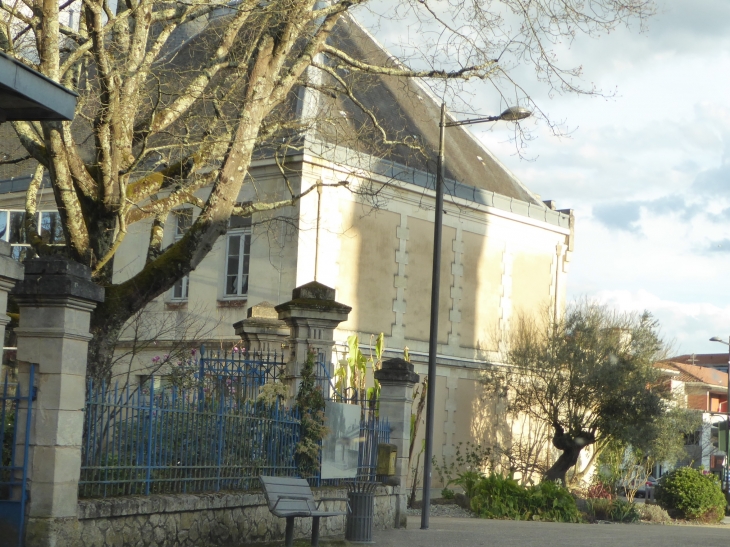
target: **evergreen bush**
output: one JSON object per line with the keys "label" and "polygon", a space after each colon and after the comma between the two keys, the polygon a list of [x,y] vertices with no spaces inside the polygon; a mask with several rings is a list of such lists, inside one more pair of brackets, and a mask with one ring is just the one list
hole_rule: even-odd
{"label": "evergreen bush", "polygon": [[476,480],[472,488],[471,505],[472,510],[483,518],[498,518],[518,520],[533,520],[563,522],[580,522],[581,518],[574,499],[568,490],[554,482],[547,481],[537,485],[526,487],[521,485],[511,477],[506,477],[493,473],[488,476],[483,476]]}
{"label": "evergreen bush", "polygon": [[713,475],[705,475],[699,470],[688,467],[682,467],[674,470],[660,479],[656,492],[656,501],[660,506],[668,511],[670,515],[695,520],[700,520],[706,522],[718,522],[724,517],[726,501],[717,478]]}

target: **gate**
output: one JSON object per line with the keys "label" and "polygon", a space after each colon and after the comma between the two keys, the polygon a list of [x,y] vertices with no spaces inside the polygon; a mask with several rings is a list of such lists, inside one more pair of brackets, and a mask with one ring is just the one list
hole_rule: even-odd
{"label": "gate", "polygon": [[25,509],[27,496],[28,460],[32,408],[35,365],[31,365],[28,385],[25,390],[18,384],[10,383],[8,375],[4,380],[0,394],[0,440],[2,440],[2,454],[0,462],[0,538],[6,538],[10,547],[23,545],[23,536],[25,520]]}

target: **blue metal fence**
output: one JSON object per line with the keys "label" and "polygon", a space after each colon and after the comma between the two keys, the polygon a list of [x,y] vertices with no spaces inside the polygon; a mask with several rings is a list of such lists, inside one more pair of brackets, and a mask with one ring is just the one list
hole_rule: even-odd
{"label": "blue metal fence", "polygon": [[243,399],[255,399],[259,393],[259,389],[268,382],[276,382],[283,375],[285,366],[282,353],[270,352],[247,351],[236,348],[229,350],[210,350],[203,346],[200,352],[200,357],[195,378],[204,380],[199,383],[199,389],[215,389],[224,384],[228,391]]}
{"label": "blue metal fence", "polygon": [[[159,378],[151,377],[142,385],[111,388],[105,384],[88,383],[79,492],[80,497],[102,497],[159,493],[204,492],[258,488],[258,475],[293,476],[297,474],[295,451],[300,432],[299,412],[279,405],[267,405],[255,402],[261,387],[267,383],[278,381],[283,372],[284,363],[281,355],[222,351],[210,352],[203,348],[198,362],[192,361],[184,366],[189,368],[176,376],[173,383],[162,389]],[[377,444],[390,441],[390,429],[387,420],[378,420],[376,406],[362,403],[357,481],[376,481]],[[342,479],[321,480],[319,476],[308,479],[313,486],[341,484]],[[319,387],[328,388],[327,395],[333,396],[331,377],[322,374]]]}
{"label": "blue metal fence", "polygon": [[220,391],[183,390],[174,387],[156,391],[153,378],[147,389],[110,389],[104,384],[88,386],[79,493],[81,497],[101,497],[140,494],[240,490],[258,486],[258,475],[295,475],[294,448],[299,438],[299,418],[297,412],[277,404],[269,406],[255,403]]}
{"label": "blue metal fence", "polygon": [[28,456],[32,413],[35,365],[31,365],[27,386],[10,383],[8,376],[5,377],[0,394],[0,441],[2,441],[2,451],[0,455],[0,535],[4,545],[22,545],[26,510],[28,470]]}

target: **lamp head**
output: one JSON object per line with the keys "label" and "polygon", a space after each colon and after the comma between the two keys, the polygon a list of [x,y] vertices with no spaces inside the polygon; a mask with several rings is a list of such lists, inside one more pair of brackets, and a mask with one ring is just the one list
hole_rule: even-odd
{"label": "lamp head", "polygon": [[710,341],[719,342],[724,344],[729,345],[727,341],[720,337],[716,336],[711,338],[710,337]]}
{"label": "lamp head", "polygon": [[509,107],[504,111],[500,114],[499,119],[505,121],[518,121],[526,118],[532,115],[531,111],[523,107]]}

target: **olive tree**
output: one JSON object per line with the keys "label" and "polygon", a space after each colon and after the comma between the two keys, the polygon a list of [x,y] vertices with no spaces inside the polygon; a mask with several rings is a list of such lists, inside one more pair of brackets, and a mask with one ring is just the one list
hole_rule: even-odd
{"label": "olive tree", "polygon": [[582,451],[591,445],[597,453],[610,441],[619,441],[637,446],[645,446],[658,436],[659,421],[667,411],[670,394],[661,381],[660,372],[653,364],[665,356],[665,347],[657,332],[657,324],[648,313],[638,314],[619,313],[599,304],[580,302],[569,307],[559,321],[520,315],[510,335],[503,366],[494,366],[484,374],[484,383],[490,391],[506,396],[510,411],[548,425],[552,432],[552,445],[561,453],[544,475],[544,479],[565,481],[567,472],[576,465]]}
{"label": "olive tree", "polygon": [[[106,299],[92,314],[89,374],[103,377],[108,374],[114,343],[127,320],[199,265],[219,237],[226,232],[230,217],[292,208],[307,190],[286,184],[278,199],[263,197],[244,204],[237,201],[243,187],[254,183],[247,176],[255,150],[276,151],[282,140],[293,143],[309,121],[295,115],[297,91],[304,86],[363,108],[353,140],[362,128],[384,146],[420,147],[416,139],[391,130],[358,99],[361,75],[419,80],[441,92],[449,81],[480,80],[550,123],[516,79],[523,65],[533,66],[535,77],[556,92],[595,93],[593,87],[581,87],[579,68],[561,65],[555,55],[557,45],[580,34],[599,35],[627,22],[641,21],[653,11],[652,0],[530,0],[471,1],[401,0],[377,3],[371,0],[50,0],[3,0],[0,4],[0,49],[80,94],[74,122],[11,123],[21,151],[0,163],[27,163],[27,173],[35,173],[26,199],[27,221],[32,224],[43,173],[50,179],[70,258],[91,267],[95,280],[105,288]],[[425,31],[403,25],[403,56],[383,54],[373,57],[345,48],[331,37],[343,20],[359,13],[375,26],[379,17],[403,17]],[[145,265],[121,283],[114,280],[114,258],[131,225],[142,222],[150,224]],[[166,217],[182,203],[198,208],[199,214],[184,236],[162,248]],[[38,253],[50,252],[28,226],[30,241]],[[408,43],[414,34],[420,41]]]}

